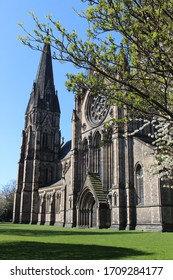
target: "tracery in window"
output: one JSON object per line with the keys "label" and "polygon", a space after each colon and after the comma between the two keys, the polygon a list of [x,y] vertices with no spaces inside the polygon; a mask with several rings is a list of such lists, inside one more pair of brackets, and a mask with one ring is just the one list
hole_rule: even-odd
{"label": "tracery in window", "polygon": [[96,125],[97,125],[103,121],[106,117],[108,112],[109,107],[107,103],[107,99],[103,95],[99,95],[95,96],[96,95],[90,95],[88,102],[87,109],[88,118],[90,122]]}

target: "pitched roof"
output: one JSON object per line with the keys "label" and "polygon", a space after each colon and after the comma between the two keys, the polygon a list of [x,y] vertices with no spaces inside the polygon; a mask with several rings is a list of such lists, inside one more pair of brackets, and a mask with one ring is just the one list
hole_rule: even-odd
{"label": "pitched roof", "polygon": [[71,147],[71,140],[69,140],[69,141],[65,143],[61,146],[60,153],[60,159],[62,160],[66,158],[70,155]]}

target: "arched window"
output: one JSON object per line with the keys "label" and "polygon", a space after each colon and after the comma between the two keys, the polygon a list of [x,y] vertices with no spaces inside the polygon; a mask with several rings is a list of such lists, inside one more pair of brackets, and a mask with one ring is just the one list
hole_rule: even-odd
{"label": "arched window", "polygon": [[98,173],[99,175],[100,171],[100,152],[101,140],[101,136],[99,132],[97,132],[94,139],[93,152],[93,171],[94,173]]}
{"label": "arched window", "polygon": [[47,149],[52,150],[53,146],[53,139],[51,133],[46,130],[44,131],[43,131],[42,135],[42,139],[41,144],[43,149]]}
{"label": "arched window", "polygon": [[104,134],[105,141],[104,148],[104,154],[106,166],[104,167],[105,171],[106,180],[107,184],[107,190],[111,189],[112,187],[112,174],[113,158],[112,153],[113,155],[112,148],[112,132],[111,130],[107,132],[105,136]]}
{"label": "arched window", "polygon": [[41,183],[43,186],[50,185],[53,181],[53,168],[50,166],[42,165],[41,168],[40,173]]}
{"label": "arched window", "polygon": [[83,143],[82,152],[82,181],[84,181],[87,173],[88,163],[88,142],[86,138]]}
{"label": "arched window", "polygon": [[56,213],[60,213],[61,205],[61,193],[57,193],[56,198]]}
{"label": "arched window", "polygon": [[51,195],[52,194],[48,193],[46,195],[46,213],[50,213],[51,199]]}
{"label": "arched window", "polygon": [[70,196],[69,201],[69,208],[72,209],[72,198]]}
{"label": "arched window", "polygon": [[42,146],[43,148],[47,148],[48,146],[48,133],[47,132],[43,132],[42,139]]}
{"label": "arched window", "polygon": [[117,196],[116,191],[113,195],[113,206],[117,206],[117,201],[118,203],[117,199]]}
{"label": "arched window", "polygon": [[144,195],[143,180],[143,169],[141,165],[139,163],[136,168],[136,202],[137,206],[139,204],[143,204],[144,202]]}

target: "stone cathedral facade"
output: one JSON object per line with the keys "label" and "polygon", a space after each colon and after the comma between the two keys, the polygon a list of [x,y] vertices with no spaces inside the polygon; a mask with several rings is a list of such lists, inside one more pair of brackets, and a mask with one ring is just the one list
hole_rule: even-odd
{"label": "stone cathedral facade", "polygon": [[[76,94],[75,101],[75,108],[72,113],[72,140],[66,143],[62,143],[60,128],[60,105],[54,83],[50,45],[45,45],[36,77],[26,111],[25,120],[25,126],[23,131],[17,183],[14,204],[13,223],[27,223],[53,225],[68,227],[86,227],[124,229],[138,229],[158,231],[173,231],[173,190],[168,182],[163,181],[154,176],[150,176],[148,171],[155,162],[153,154],[153,147],[150,140],[147,136],[152,127],[147,127],[134,136],[125,137],[123,124],[116,125],[109,131],[105,131],[104,125],[105,121],[122,116],[123,111],[114,106],[109,106],[104,96],[99,95],[95,96],[88,92],[82,97]],[[137,128],[141,121],[134,121],[130,124],[133,130]]]}

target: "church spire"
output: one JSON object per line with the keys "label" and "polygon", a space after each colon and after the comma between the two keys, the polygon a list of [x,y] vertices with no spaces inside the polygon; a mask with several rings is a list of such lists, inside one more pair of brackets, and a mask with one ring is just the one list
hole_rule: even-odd
{"label": "church spire", "polygon": [[45,43],[44,46],[42,53],[36,77],[36,81],[34,83],[29,103],[28,102],[27,112],[28,112],[34,107],[35,107],[61,113],[60,112],[60,109],[59,102],[57,94],[57,91],[55,91],[54,83],[53,70],[52,64],[51,49],[49,44]]}
{"label": "church spire", "polygon": [[36,84],[38,89],[39,89],[41,95],[44,95],[46,87],[49,85],[53,91],[52,93],[54,93],[54,82],[53,73],[52,62],[50,45],[46,43],[45,43],[42,54],[40,62],[38,69],[36,80]]}
{"label": "church spire", "polygon": [[36,80],[34,83],[29,102],[27,107],[25,119],[25,126],[23,134],[23,138],[19,163],[19,176],[18,174],[16,197],[15,201],[14,222],[29,223],[37,223],[38,219],[38,212],[39,198],[38,189],[52,184],[59,180],[61,174],[59,153],[60,147],[60,108],[57,94],[55,90],[54,84],[52,62],[50,46],[51,45],[45,44],[38,69]]}

